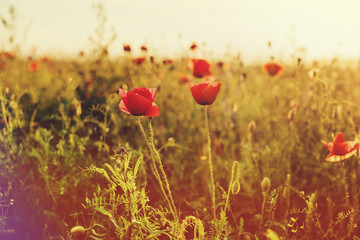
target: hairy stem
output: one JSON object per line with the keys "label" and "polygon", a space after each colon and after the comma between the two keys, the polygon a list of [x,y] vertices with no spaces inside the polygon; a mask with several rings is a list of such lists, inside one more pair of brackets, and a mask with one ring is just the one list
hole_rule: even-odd
{"label": "hairy stem", "polygon": [[206,105],[204,109],[205,121],[206,128],[207,132],[208,152],[208,162],[210,171],[211,189],[212,207],[213,209],[214,221],[216,225],[216,211],[215,192],[215,187],[213,171],[212,157],[211,150],[211,143],[209,126],[208,121],[208,116],[207,111],[208,105]]}
{"label": "hairy stem", "polygon": [[152,151],[156,158],[160,171],[162,179],[165,184],[166,189],[168,193],[168,197],[167,200],[170,206],[170,210],[171,210],[175,220],[178,222],[178,216],[176,213],[176,209],[168,181],[166,174],[164,170],[159,152],[156,150],[154,142],[154,134],[151,122],[151,121],[149,118],[148,125],[150,136],[150,144],[149,144],[152,149]]}
{"label": "hairy stem", "polygon": [[153,162],[153,167],[155,174],[155,176],[158,181],[162,192],[168,204],[169,204],[170,210],[174,216],[175,219],[177,219],[177,215],[175,215],[175,214],[172,202],[169,198],[164,188],[162,180],[160,176],[155,158],[155,154],[153,150],[152,146],[146,134],[143,126],[141,121],[141,117],[139,117],[138,120],[138,124],[140,128],[142,134],[146,142],[151,154],[152,164]]}

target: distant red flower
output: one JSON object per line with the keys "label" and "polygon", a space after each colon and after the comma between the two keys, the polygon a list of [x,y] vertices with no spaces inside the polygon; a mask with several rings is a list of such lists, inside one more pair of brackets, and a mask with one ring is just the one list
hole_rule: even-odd
{"label": "distant red flower", "polygon": [[196,43],[192,43],[192,46],[191,44],[190,49],[194,51],[195,50],[196,50],[198,46],[197,47]]}
{"label": "distant red flower", "polygon": [[48,57],[43,57],[40,59],[40,63],[41,61],[42,63],[45,62],[49,62],[49,61]]}
{"label": "distant red flower", "polygon": [[263,67],[263,71],[267,74],[271,76],[279,77],[283,75],[284,73],[284,69],[282,65],[277,63],[271,62],[267,62]]}
{"label": "distant red flower", "polygon": [[84,57],[85,54],[84,51],[80,51],[78,54],[79,57]]}
{"label": "distant red flower", "polygon": [[123,46],[124,51],[127,52],[131,52],[131,48],[130,45],[126,44]]}
{"label": "distant red flower", "polygon": [[163,63],[164,65],[168,64],[172,64],[173,62],[173,60],[169,59],[165,59],[164,61],[163,59]]}
{"label": "distant red flower", "polygon": [[138,65],[140,65],[145,62],[146,58],[144,57],[140,57],[132,59],[132,62]]}
{"label": "distant red flower", "polygon": [[207,75],[211,75],[210,69],[211,71],[211,66],[206,60],[202,59],[190,59],[192,60],[188,60],[187,65],[189,69],[193,71],[193,76],[199,78],[201,78]]}
{"label": "distant red flower", "polygon": [[5,56],[9,59],[14,59],[15,57],[15,55],[11,52],[5,52]]}
{"label": "distant red flower", "polygon": [[142,116],[155,117],[161,115],[158,106],[154,102],[156,94],[156,88],[146,88],[138,87],[129,92],[123,89],[119,89],[119,93],[121,97],[121,101],[119,107],[122,111],[128,114],[135,116]]}
{"label": "distant red flower", "polygon": [[38,62],[34,61],[33,61],[29,63],[28,66],[28,71],[31,73],[35,72],[39,70],[40,64]]}
{"label": "distant red flower", "polygon": [[146,52],[148,50],[146,46],[142,45],[141,48],[141,50]]}
{"label": "distant red flower", "polygon": [[211,105],[215,100],[217,96],[221,86],[221,82],[211,82],[213,83],[208,82],[205,82],[194,85],[193,83],[189,83],[189,87],[191,91],[192,95],[197,103],[201,105]]}
{"label": "distant red flower", "polygon": [[216,64],[218,68],[222,69],[224,67],[225,63],[221,61],[218,61],[220,62],[216,62],[218,63]]}
{"label": "distant red flower", "polygon": [[336,136],[333,142],[329,142],[323,141],[321,142],[329,149],[330,153],[327,156],[325,160],[325,161],[332,162],[339,162],[349,158],[356,153],[359,149],[359,143],[355,141],[345,141],[344,135],[343,132],[339,132]]}
{"label": "distant red flower", "polygon": [[178,77],[179,82],[183,84],[188,82],[190,81],[190,77],[186,74],[182,73],[180,73],[179,72]]}

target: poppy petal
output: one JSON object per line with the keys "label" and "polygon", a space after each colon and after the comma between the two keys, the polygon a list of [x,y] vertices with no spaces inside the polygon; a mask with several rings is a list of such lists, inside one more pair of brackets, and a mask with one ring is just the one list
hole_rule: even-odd
{"label": "poppy petal", "polygon": [[217,96],[221,86],[221,82],[215,82],[210,84],[203,90],[202,94],[206,100],[207,104],[208,105],[212,104],[215,100]]}
{"label": "poppy petal", "polygon": [[339,155],[335,155],[332,153],[330,153],[330,155],[329,153],[325,159],[325,161],[330,162],[340,162],[344,160],[345,160],[344,156]]}
{"label": "poppy petal", "polygon": [[210,64],[205,60],[203,59],[199,59],[194,61],[193,74],[194,77],[201,78],[205,76],[206,75],[210,74]]}
{"label": "poppy petal", "polygon": [[124,112],[128,114],[131,114],[124,103],[124,102],[122,99],[119,105],[119,108]]}
{"label": "poppy petal", "polygon": [[327,147],[330,152],[333,152],[333,145],[335,145],[331,142],[322,141],[323,144]]}
{"label": "poppy petal", "polygon": [[344,135],[343,132],[339,132],[336,136],[334,142],[335,143],[344,143],[345,141]]}
{"label": "poppy petal", "polygon": [[153,102],[146,98],[138,94],[130,92],[128,92],[126,98],[123,98],[124,103],[130,113],[135,116],[140,116],[145,114],[147,110],[151,107]]}
{"label": "poppy petal", "polygon": [[126,97],[127,91],[123,89],[119,89],[119,93],[121,97],[122,98]]}
{"label": "poppy petal", "polygon": [[148,109],[144,115],[148,117],[156,117],[160,115],[160,112],[158,107],[154,102],[151,107]]}
{"label": "poppy petal", "polygon": [[204,90],[209,84],[210,83],[201,83],[194,85],[193,83],[189,83],[189,86],[193,97],[198,104],[202,105],[206,105],[206,100],[203,95],[202,93]]}
{"label": "poppy petal", "polygon": [[359,143],[355,141],[346,141],[345,144],[345,148],[346,152],[351,152],[355,151],[356,152],[359,148]]}
{"label": "poppy petal", "polygon": [[152,88],[148,89],[148,88],[139,87],[134,89],[130,92],[137,94],[138,94],[144,97],[153,102],[155,98],[156,94],[156,88]]}

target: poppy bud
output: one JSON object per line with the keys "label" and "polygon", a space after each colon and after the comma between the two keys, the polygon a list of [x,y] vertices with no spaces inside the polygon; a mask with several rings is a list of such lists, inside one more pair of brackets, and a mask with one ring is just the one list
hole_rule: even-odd
{"label": "poppy bud", "polygon": [[267,177],[266,177],[262,180],[261,185],[261,187],[263,192],[267,192],[270,188],[270,179]]}
{"label": "poppy bud", "polygon": [[249,123],[248,128],[249,132],[252,133],[256,130],[256,124],[253,120]]}
{"label": "poppy bud", "polygon": [[284,187],[282,194],[282,196],[284,199],[288,199],[290,195],[290,191],[289,187],[285,186],[287,187]]}
{"label": "poppy bud", "polygon": [[131,52],[131,48],[130,45],[126,44],[123,46],[124,51],[127,52]]}
{"label": "poppy bud", "polygon": [[195,51],[196,50],[198,46],[197,47],[196,43],[193,43],[190,47],[191,50]]}
{"label": "poppy bud", "polygon": [[72,228],[70,232],[71,232],[72,236],[76,238],[80,237],[84,235],[86,230],[85,229],[83,226],[76,226]]}

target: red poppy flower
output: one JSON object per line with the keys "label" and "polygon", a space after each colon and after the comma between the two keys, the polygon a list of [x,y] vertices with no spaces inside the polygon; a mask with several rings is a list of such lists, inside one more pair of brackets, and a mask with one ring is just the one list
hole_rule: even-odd
{"label": "red poppy flower", "polygon": [[263,71],[267,74],[271,76],[279,77],[283,75],[284,73],[284,69],[282,65],[277,63],[271,62],[267,62],[263,67]]}
{"label": "red poppy flower", "polygon": [[45,62],[49,62],[49,58],[47,57],[42,57],[40,60],[40,62],[43,62],[41,63]]}
{"label": "red poppy flower", "polygon": [[140,58],[136,58],[132,59],[132,62],[138,65],[140,65],[145,62],[146,58],[144,57],[138,57]]}
{"label": "red poppy flower", "polygon": [[211,66],[206,60],[202,59],[190,59],[192,60],[188,60],[187,65],[188,68],[193,71],[193,76],[199,78],[201,78],[207,75],[211,75],[210,69],[211,71]]}
{"label": "red poppy flower", "polygon": [[118,107],[124,112],[131,115],[136,116],[142,116],[155,117],[161,115],[158,106],[154,102],[156,94],[156,88],[146,88],[138,87],[129,92],[123,89],[119,89],[119,93],[122,99]]}
{"label": "red poppy flower", "polygon": [[169,59],[165,59],[164,61],[163,59],[163,64],[165,65],[174,63],[173,62],[173,60]]}
{"label": "red poppy flower", "polygon": [[29,63],[28,66],[28,71],[31,73],[35,72],[39,70],[40,64],[38,62],[34,61],[33,61]]}
{"label": "red poppy flower", "polygon": [[191,91],[192,95],[197,103],[201,105],[211,105],[215,100],[217,96],[221,86],[221,82],[211,82],[213,83],[208,82],[204,82],[195,85],[191,83],[189,83],[189,87]]}
{"label": "red poppy flower", "polygon": [[124,51],[126,52],[130,52],[131,50],[131,49],[130,45],[125,44],[123,47]]}
{"label": "red poppy flower", "polygon": [[15,55],[11,52],[5,52],[6,57],[9,59],[14,59],[15,57]]}
{"label": "red poppy flower", "polygon": [[141,50],[146,52],[148,50],[146,46],[142,45],[141,48]]}
{"label": "red poppy flower", "polygon": [[322,141],[323,144],[329,149],[330,153],[326,158],[325,161],[332,162],[339,162],[349,158],[356,153],[359,149],[359,143],[355,141],[345,141],[343,132],[339,132],[336,136],[334,141],[330,142]]}
{"label": "red poppy flower", "polygon": [[191,44],[190,49],[194,51],[195,50],[196,50],[198,46],[197,47],[196,43],[192,43],[192,46]]}

